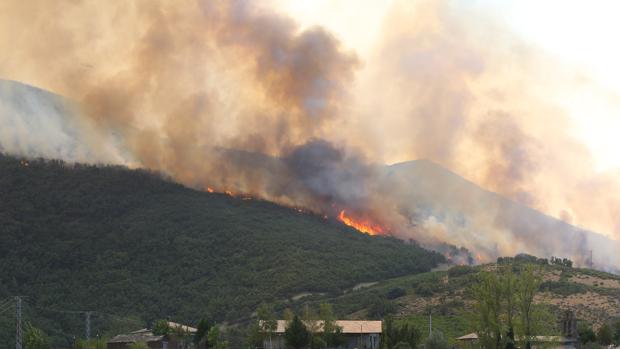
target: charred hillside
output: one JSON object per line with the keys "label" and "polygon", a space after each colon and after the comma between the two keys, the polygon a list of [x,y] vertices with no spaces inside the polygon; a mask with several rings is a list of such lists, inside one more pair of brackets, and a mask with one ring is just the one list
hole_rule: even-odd
{"label": "charred hillside", "polygon": [[146,321],[156,318],[168,317],[191,323],[207,313],[218,320],[235,319],[248,316],[260,302],[282,302],[300,292],[324,292],[335,294],[360,282],[379,280],[402,275],[427,271],[443,260],[442,256],[396,239],[362,234],[336,221],[258,200],[197,191],[163,179],[156,174],[119,167],[71,165],[58,161],[28,161],[1,155],[0,163],[0,299],[14,295],[27,296],[27,316],[65,333],[83,333],[83,319],[63,320],[56,314],[41,309],[95,310]]}

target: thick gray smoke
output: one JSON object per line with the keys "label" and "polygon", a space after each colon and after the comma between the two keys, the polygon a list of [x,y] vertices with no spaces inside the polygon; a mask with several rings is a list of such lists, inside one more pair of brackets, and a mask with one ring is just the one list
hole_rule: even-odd
{"label": "thick gray smoke", "polygon": [[[70,102],[11,83],[4,84],[0,106],[0,150],[22,156],[58,157],[72,161],[119,163],[162,171],[187,186],[251,195],[331,216],[374,227],[374,231],[416,240],[428,247],[463,246],[483,260],[520,252],[570,257],[579,262],[589,249],[599,250],[600,264],[620,266],[612,250],[619,243],[588,233],[531,210],[524,205],[615,236],[620,235],[620,182],[617,176],[592,172],[593,160],[585,147],[570,135],[570,122],[564,112],[538,94],[540,68],[550,80],[563,74],[539,54],[478,12],[468,12],[445,1],[396,2],[372,56],[362,60],[329,32],[321,27],[301,28],[292,19],[241,0],[184,0],[173,3],[161,0],[142,0],[131,2],[87,1],[5,0],[0,5],[0,76],[32,84],[64,95]],[[450,168],[479,185],[511,199],[488,192],[444,169]],[[430,159],[389,166],[394,160]]]}

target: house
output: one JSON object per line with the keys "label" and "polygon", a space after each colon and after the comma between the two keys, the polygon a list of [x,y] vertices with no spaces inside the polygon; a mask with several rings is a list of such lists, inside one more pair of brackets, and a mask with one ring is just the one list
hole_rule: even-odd
{"label": "house", "polygon": [[[539,348],[572,349],[577,348],[578,344],[578,340],[577,338],[561,336],[534,336],[531,341],[532,344],[532,348]],[[472,333],[459,337],[456,340],[460,343],[459,347],[464,348],[471,348],[478,347],[478,342],[479,336],[475,333]],[[516,340],[520,340],[517,337]]]}
{"label": "house", "polygon": [[[380,338],[382,331],[382,321],[350,320],[336,320],[335,325],[341,329],[346,342],[339,348],[346,349],[378,349],[380,346]],[[284,337],[284,333],[289,322],[285,320],[277,320],[277,327],[273,337],[264,339],[263,347],[266,349],[286,349],[287,347]],[[323,321],[315,321],[311,323],[306,321],[305,324],[309,330],[313,328],[319,333],[323,331]]]}
{"label": "house", "polygon": [[107,343],[107,349],[128,349],[132,343],[143,342],[151,349],[180,349],[185,348],[187,340],[179,337],[178,333],[183,333],[190,337],[197,332],[196,328],[191,327],[173,322],[168,322],[168,325],[172,331],[169,335],[154,335],[150,329],[142,329],[126,334],[120,334],[110,339]]}
{"label": "house", "polygon": [[[531,340],[532,348],[549,348],[574,349],[579,347],[579,336],[577,330],[577,320],[572,311],[567,310],[563,314],[562,318],[560,320],[560,327],[562,330],[561,336],[534,336]],[[472,348],[477,346],[479,337],[478,337],[477,333],[471,333],[457,338],[460,348]]]}
{"label": "house", "polygon": [[126,334],[120,334],[110,339],[107,343],[107,349],[129,349],[130,345],[134,343],[141,342],[145,343],[150,349],[177,349],[178,345],[174,339],[166,335],[154,335],[149,329],[142,329]]}
{"label": "house", "polygon": [[196,328],[181,324],[174,322],[168,321],[168,325],[172,330],[179,331],[189,334],[193,335],[197,332]]}

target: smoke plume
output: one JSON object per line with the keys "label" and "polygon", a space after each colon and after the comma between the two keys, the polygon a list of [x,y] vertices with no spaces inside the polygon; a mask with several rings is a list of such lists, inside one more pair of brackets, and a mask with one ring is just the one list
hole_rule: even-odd
{"label": "smoke plume", "polygon": [[[87,1],[4,0],[0,6],[0,77],[20,81],[56,92],[72,101],[71,118],[51,117],[37,126],[54,131],[61,122],[78,131],[34,132],[15,120],[15,108],[0,107],[0,150],[23,156],[59,156],[71,161],[114,162],[160,170],[188,186],[252,195],[336,217],[345,210],[353,219],[372,221],[393,235],[439,249],[449,245],[464,246],[483,260],[520,252],[563,255],[581,261],[586,249],[601,248],[605,264],[620,267],[620,263],[607,248],[611,242],[539,214],[525,206],[616,238],[620,236],[620,181],[617,174],[593,172],[594,162],[586,147],[571,136],[570,118],[544,93],[559,84],[574,83],[571,74],[482,14],[444,1],[395,2],[371,57],[360,57],[322,27],[301,28],[290,18],[243,0],[194,0]],[[425,162],[386,167],[385,163],[423,158],[451,169],[476,184],[514,200],[510,202],[491,193],[471,191],[474,185]],[[544,234],[544,247],[537,241]]]}

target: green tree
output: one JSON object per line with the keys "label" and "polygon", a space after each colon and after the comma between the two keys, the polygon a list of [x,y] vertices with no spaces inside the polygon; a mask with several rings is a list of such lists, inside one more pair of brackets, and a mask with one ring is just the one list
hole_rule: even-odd
{"label": "green tree", "polygon": [[49,349],[51,346],[49,338],[41,329],[34,327],[31,323],[27,322],[24,328],[25,329],[23,342],[26,349]]}
{"label": "green tree", "polygon": [[259,322],[253,322],[248,326],[246,338],[247,343],[248,347],[255,348],[263,346],[264,334],[260,327]]}
{"label": "green tree", "polygon": [[505,338],[505,349],[515,349],[514,321],[516,310],[516,303],[517,279],[513,272],[513,268],[512,265],[506,265],[501,267],[501,272],[499,281],[503,289],[503,296],[505,305],[506,319],[507,325]]}
{"label": "green tree", "polygon": [[520,337],[525,343],[525,348],[530,349],[532,339],[544,324],[542,317],[541,311],[534,306],[534,298],[539,289],[542,282],[542,277],[539,269],[533,265],[529,264],[522,267],[516,287],[516,300],[519,313],[520,323]]}
{"label": "green tree", "polygon": [[583,344],[596,341],[596,335],[591,326],[588,326],[588,325],[584,323],[580,323],[578,327],[578,333],[580,342]]}
{"label": "green tree", "polygon": [[381,344],[382,349],[390,349],[397,343],[395,342],[394,342],[392,337],[393,333],[393,329],[394,325],[393,324],[393,320],[392,316],[388,316],[383,322],[382,327],[383,325],[382,331],[380,344]]}
{"label": "green tree", "polygon": [[269,349],[272,349],[272,335],[276,332],[277,328],[277,319],[272,307],[265,304],[261,304],[257,310],[257,314],[260,328],[261,332],[268,337],[269,341]]}
{"label": "green tree", "polygon": [[207,337],[209,330],[210,329],[212,325],[211,321],[207,320],[209,319],[205,317],[203,318],[202,318],[198,324],[196,333],[194,335],[193,341],[196,346],[207,341]]}
{"label": "green tree", "polygon": [[305,305],[302,317],[302,321],[309,333],[309,344],[312,349],[317,349],[325,346],[324,342],[320,335],[318,334],[321,330],[321,325],[319,321],[319,315],[309,305]]}
{"label": "green tree", "polygon": [[217,349],[227,349],[229,345],[228,341],[224,340],[221,333],[220,329],[218,325],[213,325],[210,329],[207,335],[208,341],[208,345],[210,348]]}
{"label": "green tree", "polygon": [[612,326],[613,337],[614,343],[619,344],[620,344],[620,320],[616,320],[612,323],[611,328]]}
{"label": "green tree", "polygon": [[382,334],[381,344],[384,349],[393,349],[398,346],[402,346],[403,343],[407,344],[410,348],[416,348],[420,342],[421,338],[421,334],[417,328],[406,323],[400,326],[395,325],[392,317],[388,317],[384,323],[384,327]]}
{"label": "green tree", "polygon": [[345,340],[342,335],[342,328],[336,325],[336,318],[334,314],[332,305],[327,303],[320,304],[319,318],[323,323],[322,341],[324,344],[324,346],[331,347],[337,347],[343,344]]}
{"label": "green tree", "polygon": [[506,329],[502,322],[502,314],[503,310],[502,303],[505,291],[500,282],[496,273],[486,271],[479,273],[477,281],[471,289],[471,293],[474,300],[473,324],[478,334],[480,343],[483,348],[491,349],[499,349],[504,347],[505,343],[502,334]]}
{"label": "green tree", "polygon": [[596,337],[599,344],[604,345],[608,345],[612,344],[613,338],[612,331],[609,325],[609,324],[606,323],[601,326],[597,332]]}
{"label": "green tree", "polygon": [[166,335],[170,333],[172,329],[170,327],[168,323],[168,321],[161,319],[155,322],[153,326],[152,331],[154,335]]}
{"label": "green tree", "polygon": [[294,316],[293,320],[289,323],[285,331],[284,337],[287,345],[294,349],[299,349],[303,348],[309,344],[310,338],[310,334],[304,323],[300,320],[298,316]]}
{"label": "green tree", "polygon": [[283,319],[288,322],[292,321],[295,315],[293,311],[289,308],[286,308],[283,312]]}
{"label": "green tree", "polygon": [[425,342],[425,349],[447,349],[449,348],[449,344],[442,332],[438,331],[433,331],[431,335],[432,336],[429,336]]}
{"label": "green tree", "polygon": [[553,331],[554,316],[543,306],[534,304],[534,298],[540,288],[542,281],[540,269],[531,264],[519,263],[520,269],[518,276],[513,275],[513,265],[507,265],[497,272],[481,272],[475,285],[471,286],[471,295],[474,300],[472,317],[472,321],[479,336],[480,345],[484,348],[491,349],[509,349],[514,348],[514,339],[519,338],[523,343],[523,347],[530,349],[533,336],[539,334],[547,334]]}
{"label": "green tree", "polygon": [[396,311],[396,307],[393,302],[383,298],[377,296],[373,298],[371,302],[367,312],[369,317],[373,319],[382,319],[388,315],[392,314]]}

